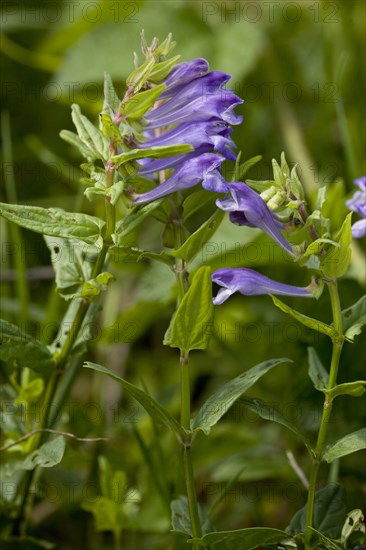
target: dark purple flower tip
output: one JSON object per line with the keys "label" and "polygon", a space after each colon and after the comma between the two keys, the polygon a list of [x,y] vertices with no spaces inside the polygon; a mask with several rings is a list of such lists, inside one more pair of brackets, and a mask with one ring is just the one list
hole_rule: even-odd
{"label": "dark purple flower tip", "polygon": [[211,72],[187,84],[173,97],[158,107],[149,112],[145,118],[147,122],[147,129],[151,129],[164,126],[185,122],[196,122],[209,120],[215,118],[221,119],[230,124],[239,124],[243,118],[233,112],[234,107],[244,102],[231,90],[222,87],[230,78],[229,74],[218,72]]}
{"label": "dark purple flower tip", "polygon": [[215,271],[212,275],[212,281],[222,287],[213,301],[214,305],[219,305],[226,301],[233,293],[238,292],[245,296],[262,295],[269,294],[287,296],[314,297],[315,294],[310,290],[312,283],[307,287],[299,287],[285,284],[272,280],[265,276],[249,268],[225,268]]}
{"label": "dark purple flower tip", "polygon": [[163,183],[152,190],[138,196],[134,201],[135,204],[144,204],[163,197],[173,192],[192,187],[200,182],[205,182],[210,175],[217,178],[216,172],[222,178],[217,169],[225,159],[213,153],[205,153],[190,158],[184,162],[175,170],[174,174]]}
{"label": "dark purple flower tip", "polygon": [[285,239],[281,232],[283,227],[273,212],[268,207],[266,203],[257,193],[244,183],[240,182],[226,184],[232,196],[216,200],[217,206],[223,210],[230,212],[230,220],[234,223],[240,225],[260,228],[265,232],[287,252],[294,257],[292,245]]}
{"label": "dark purple flower tip", "polygon": [[358,186],[360,190],[355,192],[352,198],[346,201],[346,205],[350,210],[355,212],[363,218],[363,219],[356,222],[352,225],[352,234],[354,238],[359,238],[363,237],[366,233],[366,176],[364,176],[354,180],[354,184]]}
{"label": "dark purple flower tip", "polygon": [[176,65],[170,72],[165,80],[166,89],[161,96],[161,98],[166,98],[178,92],[186,83],[204,75],[209,69],[209,64],[204,58],[198,58],[188,62],[183,62]]}

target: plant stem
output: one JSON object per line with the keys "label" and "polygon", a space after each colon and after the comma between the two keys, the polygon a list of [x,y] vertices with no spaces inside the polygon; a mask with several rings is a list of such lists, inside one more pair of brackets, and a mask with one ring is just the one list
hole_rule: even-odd
{"label": "plant stem", "polygon": [[[183,469],[192,531],[194,538],[201,538],[202,532],[199,515],[196,491],[195,487],[193,463],[191,451],[192,439],[190,437],[182,441],[183,461]],[[180,380],[181,402],[181,426],[190,432],[190,420],[191,412],[190,407],[191,403],[190,390],[189,352],[182,349],[180,353]],[[175,272],[178,288],[178,307],[187,290],[188,284],[184,260],[177,258],[175,268]],[[182,238],[181,223],[175,208],[175,219],[172,221],[175,238],[175,248],[178,249],[182,243]]]}
{"label": "plant stem", "polygon": [[[198,509],[194,478],[194,474],[191,450],[191,440],[182,442],[183,450],[183,463],[185,482],[187,494],[189,511],[193,536],[197,538],[201,537],[202,533]],[[181,424],[186,430],[190,430],[190,380],[189,373],[188,352],[181,350],[180,362],[181,400]]]}
{"label": "plant stem", "polygon": [[[328,426],[332,409],[333,399],[326,393],[316,447],[311,469],[306,514],[306,550],[311,550],[311,545],[310,541],[313,522],[315,495],[318,473],[325,445]],[[328,390],[332,389],[336,384],[338,370],[340,357],[344,341],[342,319],[340,300],[336,281],[332,281],[328,283],[332,309],[334,327],[337,332],[336,336],[332,338],[333,346],[328,385]]]}

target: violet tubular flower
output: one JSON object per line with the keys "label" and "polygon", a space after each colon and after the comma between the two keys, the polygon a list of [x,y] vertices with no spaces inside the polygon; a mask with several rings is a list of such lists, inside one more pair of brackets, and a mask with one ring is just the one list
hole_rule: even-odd
{"label": "violet tubular flower", "polygon": [[216,271],[212,274],[212,281],[222,287],[213,301],[214,305],[219,305],[226,301],[233,293],[238,292],[245,296],[264,295],[269,294],[286,296],[309,297],[314,297],[314,293],[311,290],[312,283],[307,287],[300,287],[284,284],[273,280],[249,268],[223,268]]}
{"label": "violet tubular flower", "polygon": [[230,213],[230,219],[232,223],[242,226],[256,227],[261,229],[266,233],[288,253],[294,257],[292,246],[281,233],[283,226],[272,211],[268,207],[266,203],[257,193],[244,183],[240,182],[226,184],[231,195],[223,199],[219,199],[215,202],[219,208]]}
{"label": "violet tubular flower", "polygon": [[166,170],[174,170],[165,181],[152,190],[134,197],[134,204],[139,205],[161,198],[173,192],[189,188],[201,182],[205,189],[217,192],[228,192],[227,184],[220,171],[220,166],[225,159],[236,161],[236,155],[234,151],[235,145],[230,136],[232,132],[231,125],[239,124],[243,118],[234,112],[234,108],[243,102],[233,91],[224,87],[230,78],[228,74],[215,71],[208,72],[208,63],[203,59],[197,59],[192,61],[178,64],[170,72],[165,80],[166,88],[160,96],[156,106],[145,114],[145,125],[144,132],[148,139],[139,145],[142,150],[150,147],[185,144],[189,144],[195,149],[191,152],[160,159],[144,159],[139,162],[139,173],[157,182],[157,173]]}
{"label": "violet tubular flower", "polygon": [[359,238],[363,237],[366,233],[366,176],[363,176],[354,180],[354,184],[358,186],[360,190],[355,192],[352,198],[347,201],[346,202],[347,207],[361,216],[361,220],[355,222],[352,226],[352,234],[354,238]]}

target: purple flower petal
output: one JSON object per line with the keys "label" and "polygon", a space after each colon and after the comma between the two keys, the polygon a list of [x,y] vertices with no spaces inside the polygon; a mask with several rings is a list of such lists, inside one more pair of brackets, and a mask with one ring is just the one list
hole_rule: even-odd
{"label": "purple flower petal", "polygon": [[223,86],[231,79],[230,75],[222,72],[215,71],[207,74],[188,83],[177,93],[170,99],[158,107],[152,110],[146,118],[149,120],[154,120],[175,111],[179,108],[188,104],[195,99],[201,99],[206,100],[210,97],[222,94],[223,95],[228,90],[223,90]]}
{"label": "purple flower petal", "polygon": [[355,222],[352,226],[352,236],[355,238],[362,238],[366,233],[366,219],[365,219]]}
{"label": "purple flower petal", "polygon": [[346,204],[349,210],[353,211],[363,218],[352,225],[352,234],[354,238],[360,238],[364,236],[366,232],[366,176],[363,176],[354,180],[354,184],[358,186],[360,190],[355,192],[352,198],[346,201]]}
{"label": "purple flower petal", "polygon": [[209,69],[209,63],[204,59],[198,58],[189,62],[184,62],[176,65],[170,72],[165,81],[167,87],[161,95],[160,97],[164,99],[171,96],[179,91],[189,82],[205,74]]}
{"label": "purple flower petal", "polygon": [[308,287],[299,287],[285,284],[272,280],[265,276],[251,269],[245,268],[224,268],[216,271],[212,274],[212,281],[222,287],[213,301],[216,305],[221,304],[229,298],[233,293],[238,292],[245,296],[262,295],[269,294],[287,296],[314,297]]}
{"label": "purple flower petal", "polygon": [[[198,96],[188,103],[182,105],[176,109],[173,107],[171,111],[165,114],[157,113],[156,117],[149,113],[146,117],[147,123],[146,129],[150,129],[185,122],[195,122],[206,121],[217,118],[221,119],[230,124],[234,125],[239,124],[242,120],[242,116],[236,114],[233,109],[242,102],[233,92],[223,95],[219,93],[207,98]],[[159,107],[153,112],[158,111]]]}
{"label": "purple flower petal", "polygon": [[[226,158],[232,160],[236,160],[236,155],[229,147],[236,147],[230,137],[226,137],[232,131],[227,124],[216,121],[209,121],[207,122],[181,124],[159,136],[148,140],[140,145],[140,149],[146,149],[150,147],[183,144],[191,144],[195,149],[192,155],[196,155],[206,152],[212,151],[220,153]],[[165,159],[153,160],[145,159],[139,163],[143,168],[140,172],[142,175],[176,166],[187,158],[191,157],[192,153],[182,155],[178,155]],[[222,134],[216,135],[219,131]]]}
{"label": "purple flower petal", "polygon": [[209,174],[217,172],[217,169],[225,159],[213,153],[205,153],[197,157],[190,158],[175,170],[174,174],[163,183],[152,190],[138,196],[134,201],[135,204],[143,204],[163,197],[170,193],[180,190],[192,187],[201,181],[205,181]]}
{"label": "purple flower petal", "polygon": [[268,207],[264,200],[257,193],[244,183],[238,182],[228,183],[228,188],[232,196],[216,201],[217,206],[223,210],[230,212],[230,220],[235,224],[253,227],[257,227],[263,230],[287,252],[292,255],[294,254],[291,244],[285,239],[281,232],[282,225],[278,220],[275,215]]}

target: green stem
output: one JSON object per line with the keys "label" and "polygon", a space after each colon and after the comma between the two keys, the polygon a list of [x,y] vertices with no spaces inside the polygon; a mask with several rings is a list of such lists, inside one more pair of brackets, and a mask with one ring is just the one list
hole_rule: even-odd
{"label": "green stem", "polygon": [[[190,438],[182,441],[183,465],[185,484],[188,502],[188,506],[193,536],[198,539],[202,536],[202,532],[199,515],[196,491],[195,486],[194,473],[191,449],[192,440]],[[190,405],[191,400],[190,393],[189,351],[185,350],[181,350],[180,359],[180,380],[181,402],[181,426],[190,432],[190,418],[191,414]],[[178,306],[183,298],[188,288],[187,274],[184,260],[177,258],[175,268],[175,272],[178,289]],[[175,248],[178,249],[182,243],[182,230],[181,223],[176,208],[174,208],[175,217],[172,221],[175,240]]]}
{"label": "green stem", "polygon": [[[311,531],[313,524],[314,507],[317,478],[326,440],[328,426],[332,409],[333,399],[326,394],[315,451],[310,474],[306,516],[306,550],[311,550]],[[337,376],[339,365],[340,357],[344,341],[342,319],[340,300],[336,281],[332,281],[328,283],[333,316],[333,321],[337,334],[332,340],[333,346],[328,385],[328,390],[332,389],[336,384]]]}
{"label": "green stem", "polygon": [[181,399],[181,424],[186,430],[190,430],[190,388],[189,365],[189,358],[188,354],[185,350],[181,350],[180,363],[180,377]]}
{"label": "green stem", "polygon": [[[193,464],[191,452],[191,441],[182,442],[183,450],[183,464],[185,481],[188,503],[189,512],[191,521],[192,532],[195,538],[200,538],[202,534],[197,502],[197,498],[195,486]],[[182,350],[180,360],[181,384],[181,424],[186,430],[190,430],[190,383],[188,357],[188,352]]]}

